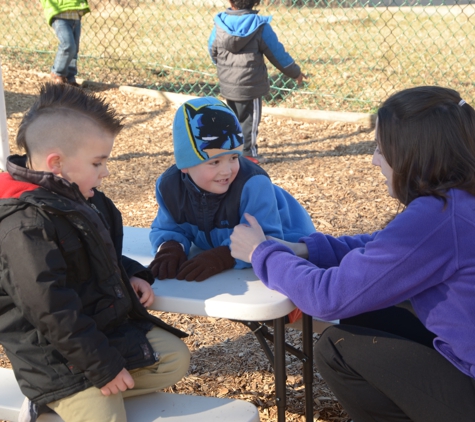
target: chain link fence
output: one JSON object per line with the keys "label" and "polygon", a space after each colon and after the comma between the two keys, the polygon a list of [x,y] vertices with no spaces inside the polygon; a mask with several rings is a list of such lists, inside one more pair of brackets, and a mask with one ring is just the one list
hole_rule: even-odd
{"label": "chain link fence", "polygon": [[[368,112],[373,111],[391,92],[416,85],[439,85],[454,88],[469,102],[475,103],[475,0],[309,0],[261,0],[260,15],[273,15],[272,26],[280,40],[308,77],[301,86],[280,74],[272,65],[268,64],[272,87],[264,102],[269,106],[310,109]],[[92,81],[137,86],[178,93],[219,96],[219,86],[215,68],[208,54],[207,44],[213,25],[213,17],[229,5],[221,0],[90,0],[91,13],[83,17],[78,77]],[[53,30],[46,23],[39,0],[1,0],[0,5],[0,52],[3,64],[12,63],[41,72],[49,72],[56,52],[57,40]]]}

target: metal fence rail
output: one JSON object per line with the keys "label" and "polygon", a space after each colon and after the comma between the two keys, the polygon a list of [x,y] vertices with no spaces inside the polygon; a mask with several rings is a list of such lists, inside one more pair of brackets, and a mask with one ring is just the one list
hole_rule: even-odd
{"label": "metal fence rail", "polygon": [[[367,112],[375,109],[383,99],[396,90],[416,85],[431,84],[453,87],[469,102],[475,103],[475,0],[468,0],[463,3],[455,0],[420,1],[390,0],[261,0],[260,14],[274,16],[271,24],[281,41],[308,77],[301,87],[282,75],[269,63],[268,68],[272,83],[271,94],[265,99],[266,105],[283,107]],[[83,17],[78,77],[94,81],[132,85],[195,95],[219,95],[219,86],[215,68],[208,54],[207,41],[213,26],[213,17],[229,5],[220,0],[90,0],[91,13]],[[0,53],[3,64],[12,63],[49,73],[58,43],[54,31],[46,24],[39,0],[2,0],[0,4]]]}

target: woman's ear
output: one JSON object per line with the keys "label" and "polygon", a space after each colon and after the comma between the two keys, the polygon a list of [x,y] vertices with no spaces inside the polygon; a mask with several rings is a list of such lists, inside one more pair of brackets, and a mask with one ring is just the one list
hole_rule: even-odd
{"label": "woman's ear", "polygon": [[62,158],[60,154],[58,153],[51,153],[46,157],[46,161],[47,167],[49,171],[56,175],[60,175],[61,174],[62,164]]}

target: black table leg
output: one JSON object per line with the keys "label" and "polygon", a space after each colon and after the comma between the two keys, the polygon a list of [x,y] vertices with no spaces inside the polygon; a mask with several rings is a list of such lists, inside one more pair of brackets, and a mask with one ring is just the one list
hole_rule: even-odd
{"label": "black table leg", "polygon": [[286,377],[285,354],[285,318],[279,318],[274,320],[274,370],[275,380],[276,402],[278,414],[277,422],[285,422],[286,394]]}
{"label": "black table leg", "polygon": [[[305,391],[305,408],[306,422],[313,422],[313,320],[311,316],[303,314],[302,325],[302,350],[296,348],[290,345],[285,342],[285,317],[275,319],[273,323],[274,329],[273,333],[269,332],[267,326],[255,321],[246,321],[232,320],[247,325],[254,333],[274,369],[275,380],[276,402],[278,414],[278,422],[285,422],[286,394],[286,379],[285,352],[289,352],[298,358],[302,363],[302,368]],[[274,344],[274,355],[267,342],[268,341]]]}
{"label": "black table leg", "polygon": [[305,358],[303,361],[303,379],[305,387],[305,408],[306,422],[313,422],[313,330],[312,317],[303,313],[302,328],[302,345]]}

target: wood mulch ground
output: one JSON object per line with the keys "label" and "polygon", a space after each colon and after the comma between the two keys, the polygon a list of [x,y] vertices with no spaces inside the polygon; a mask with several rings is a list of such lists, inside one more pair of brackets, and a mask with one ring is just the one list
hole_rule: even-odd
{"label": "wood mulch ground", "polygon": [[[386,187],[378,168],[370,165],[374,148],[374,133],[372,129],[354,124],[320,122],[310,123],[264,116],[260,128],[259,142],[260,152],[269,159],[263,166],[274,182],[289,191],[305,206],[312,218],[317,230],[334,235],[353,234],[380,229],[398,210],[397,202],[388,197]],[[276,421],[276,410],[274,403],[274,379],[272,370],[254,335],[244,325],[226,320],[165,313],[158,313],[161,319],[191,334],[185,341],[193,355],[188,375],[168,390],[172,392],[242,399],[252,402],[258,407],[261,421]],[[115,202],[122,212],[125,225],[149,227],[157,211],[154,195],[154,184],[157,177],[173,163],[172,136],[172,123],[176,106],[156,99],[124,93],[115,87],[86,83],[84,87],[98,92],[108,100],[125,119],[126,127],[116,140],[109,166],[112,175],[103,183],[103,189]],[[40,84],[48,80],[41,74],[2,63],[11,153],[19,152],[13,144],[18,125],[24,113],[33,102]],[[288,388],[286,417],[289,422],[304,421],[304,392],[300,361],[287,354]],[[349,421],[347,416],[315,369],[314,374],[314,421]],[[287,341],[300,348],[300,330],[287,328]],[[0,346],[0,366],[9,367],[9,360]]]}

